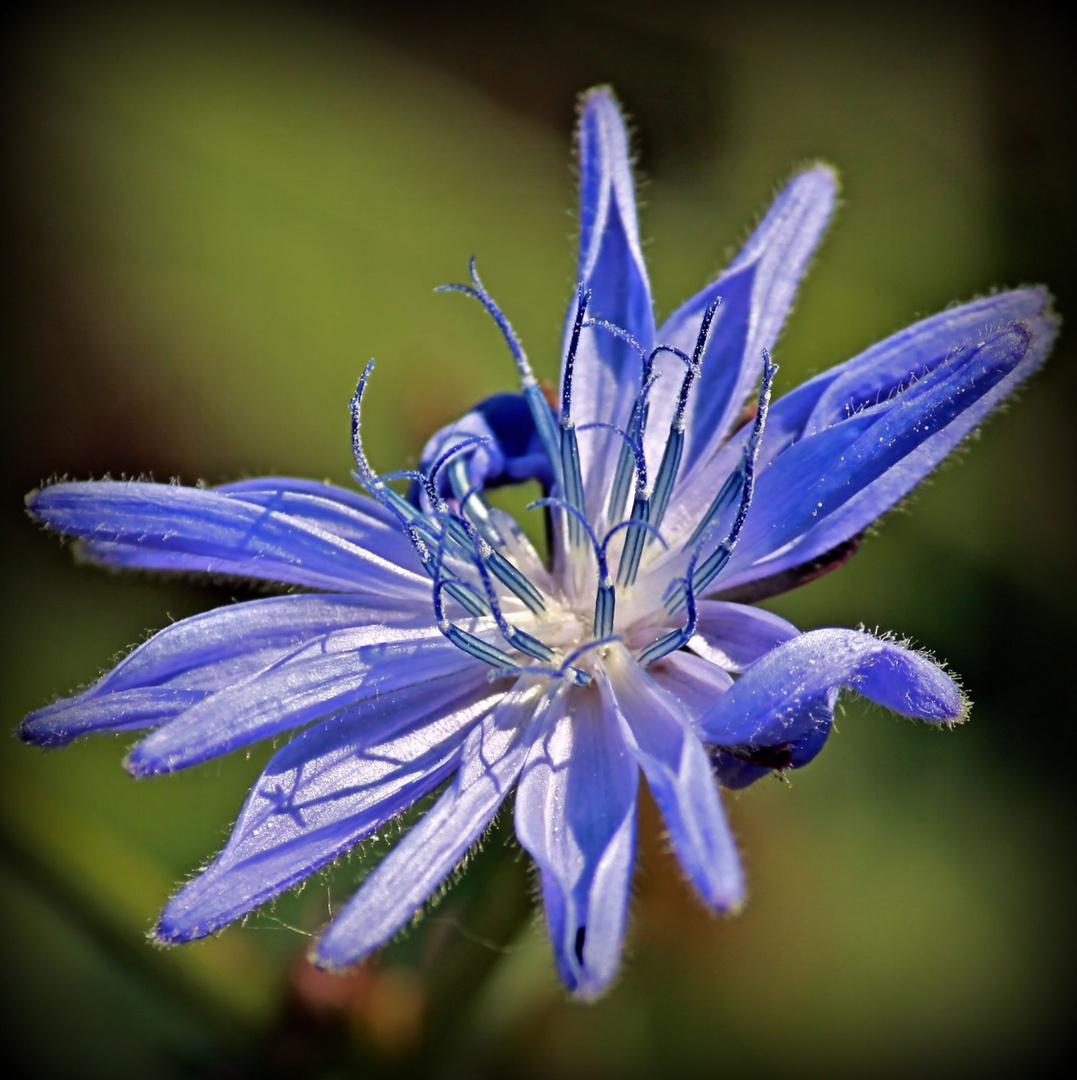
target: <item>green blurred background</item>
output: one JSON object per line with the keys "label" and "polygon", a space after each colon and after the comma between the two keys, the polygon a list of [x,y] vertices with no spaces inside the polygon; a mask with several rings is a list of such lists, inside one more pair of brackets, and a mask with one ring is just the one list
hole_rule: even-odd
{"label": "green blurred background", "polygon": [[[367,358],[380,358],[366,421],[373,460],[383,470],[413,461],[427,434],[513,379],[513,368],[477,308],[430,290],[462,276],[471,253],[545,376],[555,377],[562,311],[573,286],[571,131],[576,91],[611,81],[637,123],[648,256],[660,314],[717,271],[794,164],[822,157],[843,171],[845,201],[777,352],[782,391],[915,318],[997,286],[1047,281],[1071,318],[1075,299],[1072,95],[1064,35],[1034,7],[888,7],[583,2],[510,12],[503,4],[32,5],[5,21],[5,469],[3,481],[4,723],[92,679],[151,628],[247,594],[239,587],[115,576],[84,567],[21,516],[21,494],[50,476],[150,475],[215,482],[272,471],[349,482],[347,399]],[[501,826],[462,880],[416,930],[350,977],[328,978],[303,964],[308,937],[346,897],[383,840],[216,940],[161,953],[142,940],[169,891],[217,850],[269,748],[136,786],[118,765],[130,739],[96,739],[53,754],[0,743],[0,880],[5,1053],[19,1075],[50,1077],[333,1077],[404,1074],[535,1077],[985,1075],[1033,1069],[1067,1046],[1073,945],[1071,717],[1074,505],[1074,350],[1068,336],[1020,402],[884,525],[845,569],[772,604],[803,627],[864,624],[906,634],[960,671],[976,704],[971,724],[942,735],[850,702],[825,755],[789,783],[766,782],[726,800],[749,870],[752,898],[742,918],[716,921],[695,902],[665,848],[655,810],[646,804],[626,969],[612,992],[593,1008],[566,1002],[530,904],[530,873]]]}

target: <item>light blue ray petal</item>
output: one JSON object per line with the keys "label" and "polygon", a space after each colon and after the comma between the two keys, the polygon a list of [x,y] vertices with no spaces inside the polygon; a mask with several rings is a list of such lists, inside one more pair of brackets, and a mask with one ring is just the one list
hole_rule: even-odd
{"label": "light blue ray petal", "polygon": [[[122,565],[143,565],[216,572],[220,563],[243,575],[338,591],[399,597],[408,600],[429,596],[429,579],[412,569],[407,569],[309,522],[226,494],[194,488],[131,481],[115,482],[60,483],[34,492],[27,497],[27,507],[34,517],[58,531],[87,540],[93,556]],[[109,544],[123,545],[112,561]],[[148,553],[144,564],[138,560],[139,551]],[[155,561],[159,552],[165,560]]]}
{"label": "light blue ray petal", "polygon": [[28,715],[18,729],[18,737],[29,744],[51,748],[65,746],[77,738],[98,732],[138,730],[168,722],[209,695],[205,690],[168,687],[147,687],[131,690],[118,691],[103,697],[88,697],[78,696],[62,699]]}
{"label": "light blue ray petal", "polygon": [[765,748],[795,741],[817,726],[829,723],[839,690],[846,686],[899,713],[931,722],[952,723],[963,719],[967,705],[956,682],[936,664],[920,653],[860,631],[834,628],[807,632],[769,652],[754,664],[699,722],[707,741],[722,747]]}
{"label": "light blue ray petal", "polygon": [[[915,377],[919,384],[930,372],[935,372],[965,344],[983,337],[985,332],[1015,319],[1030,328],[1032,339],[1026,352],[1006,376],[898,463],[823,520],[811,525],[780,558],[755,568],[748,565],[748,551],[738,551],[719,584],[724,589],[780,574],[819,558],[856,535],[910,491],[1044,361],[1058,333],[1049,295],[1042,289],[1022,289],[981,299],[928,318],[876,345],[863,354],[812,379],[772,405],[760,455],[765,471],[777,466],[783,456],[796,442],[845,422],[858,409],[899,396]],[[732,452],[736,440],[720,456],[722,465]]]}
{"label": "light blue ray petal", "polygon": [[435,804],[380,863],[334,921],[316,947],[313,960],[322,967],[340,968],[359,960],[401,930],[460,861],[491,820],[520,773],[548,698],[544,681],[524,677],[468,737],[462,750],[456,779]]}
{"label": "light blue ray petal", "polygon": [[638,766],[624,745],[615,716],[605,706],[595,685],[560,694],[556,711],[552,709],[543,733],[535,742],[521,776],[515,802],[516,835],[540,868],[547,921],[558,972],[566,986],[581,998],[594,998],[608,986],[619,965],[634,856]]}
{"label": "light blue ray petal", "polygon": [[604,676],[601,681],[608,703],[619,717],[624,741],[642,769],[668,828],[673,847],[684,870],[706,903],[719,911],[730,910],[744,898],[744,880],[738,853],[719,799],[718,790],[705,749],[695,733],[686,710],[677,699],[656,684],[621,645],[612,646],[603,661]]}
{"label": "light blue ray petal", "polygon": [[433,631],[428,605],[400,609],[397,603],[350,596],[301,595],[263,599],[225,607],[178,622],[154,635],[85,692],[53,703],[29,715],[20,729],[20,737],[37,745],[58,746],[97,730],[125,730],[164,723],[210,695],[239,682],[287,656],[306,643],[334,630],[382,625]]}
{"label": "light blue ray petal", "polygon": [[395,531],[399,531],[397,519],[377,501],[359,491],[326,482],[295,477],[270,475],[255,477],[214,486],[211,490],[263,506],[274,503],[277,498],[286,498],[290,495],[304,495],[338,504],[343,508],[351,511],[361,520],[392,527]]}
{"label": "light blue ray petal", "polygon": [[[781,192],[756,230],[725,272],[677,310],[657,331],[657,342],[672,344],[691,354],[705,310],[717,295],[723,298],[711,330],[701,372],[688,404],[686,452],[681,466],[686,477],[697,462],[706,462],[723,442],[761,376],[763,350],[773,349],[795,295],[796,289],[834,209],[838,188],[836,176],[830,167],[818,165],[795,176]],[[655,421],[648,441],[665,438],[678,380],[660,379],[651,402]]]}
{"label": "light blue ray petal", "polygon": [[400,690],[366,701],[299,734],[272,758],[250,794],[226,846],[216,861],[168,902],[155,933],[159,941],[180,942],[205,936],[286,890],[341,854],[440,783],[456,767],[459,750],[470,729],[498,702],[504,687],[491,688],[480,670],[469,678],[451,677]]}
{"label": "light blue ray petal", "polygon": [[[653,302],[640,243],[627,134],[620,111],[608,88],[596,88],[583,96],[577,137],[580,181],[580,240],[578,279],[592,293],[587,316],[613,323],[633,336],[646,351],[654,342]],[[596,420],[625,427],[640,386],[642,366],[640,355],[631,345],[594,326],[581,332],[573,383],[572,418],[578,427]],[[580,437],[581,461],[591,515],[608,495],[608,483],[621,445],[608,430],[593,429]],[[566,350],[577,310],[574,296],[566,318],[564,345]]]}
{"label": "light blue ray petal", "polygon": [[[1026,324],[1012,324],[970,344],[901,393],[796,442],[758,476],[753,503],[738,546],[718,584],[724,590],[757,577],[767,577],[828,551],[866,526],[897,501],[976,424],[990,404],[980,404],[1027,358],[1033,338]],[[936,436],[941,436],[910,462],[906,460]],[[812,531],[810,546],[804,539]]]}
{"label": "light blue ray petal", "polygon": [[1018,321],[1027,324],[1033,331],[1033,344],[1005,393],[1034,370],[1050,348],[1056,329],[1050,295],[1043,289],[1029,288],[995,294],[949,309],[915,323],[877,343],[850,360],[830,368],[787,393],[772,404],[760,454],[760,467],[765,467],[796,440],[840,422],[865,407],[886,400],[948,359],[956,350],[993,329]]}
{"label": "light blue ray petal", "polygon": [[419,572],[419,564],[413,548],[401,529],[398,519],[372,498],[331,484],[292,478],[264,477],[223,485],[211,490],[285,514],[339,537],[396,564]]}
{"label": "light blue ray petal", "polygon": [[697,606],[697,632],[688,644],[690,649],[728,671],[740,672],[776,646],[796,636],[799,632],[795,626],[779,616],[760,608],[737,603],[718,601],[698,601]]}
{"label": "light blue ray petal", "polygon": [[197,704],[144,739],[131,752],[125,765],[132,774],[139,776],[169,772],[196,764],[250,743],[323,718],[367,698],[455,672],[463,675],[484,666],[455,647],[435,629],[380,626],[329,632],[301,646],[292,655]]}
{"label": "light blue ray petal", "polygon": [[678,699],[693,723],[708,709],[732,686],[734,681],[725,668],[701,656],[685,650],[679,650],[668,654],[646,668],[647,674],[663,689]]}

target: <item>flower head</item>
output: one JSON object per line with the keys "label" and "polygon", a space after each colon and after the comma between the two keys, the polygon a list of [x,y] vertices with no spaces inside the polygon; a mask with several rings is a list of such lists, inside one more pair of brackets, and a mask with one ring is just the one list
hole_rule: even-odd
{"label": "flower head", "polygon": [[[125,762],[134,776],[167,773],[299,728],[255,783],[224,852],[169,902],[155,932],[164,943],[206,936],[306,878],[443,783],[433,807],[378,865],[314,947],[315,961],[334,968],[356,961],[402,929],[475,842],[513,790],[515,833],[538,867],[555,962],[567,987],[586,998],[602,992],[618,969],[634,855],[640,773],[663,813],[677,857],[705,904],[721,912],[740,904],[745,881],[718,791],[808,763],[826,743],[838,694],[846,686],[905,715],[944,725],[962,719],[966,706],[956,682],[928,658],[890,640],[843,628],[801,632],[780,617],[747,605],[823,573],[850,557],[867,525],[903,497],[1044,359],[1055,333],[1047,294],[1034,288],[992,295],[922,321],[770,402],[776,369],[769,354],[836,200],[834,173],[820,165],[794,176],[728,269],[657,328],[640,244],[625,128],[612,94],[601,88],[584,95],[578,133],[581,194],[579,284],[566,316],[562,380],[555,408],[540,389],[519,340],[475,272],[460,286],[493,316],[516,364],[521,390],[488,399],[428,442],[418,471],[379,478],[363,451],[360,418],[371,367],[364,372],[352,405],[356,476],[366,495],[311,481],[270,478],[206,489],[135,482],[58,483],[28,496],[30,513],[110,565],[242,575],[302,587],[303,592],[244,602],[176,623],[143,644],[87,691],[32,713],[20,730],[26,741],[53,747],[94,731],[150,729]],[[513,519],[487,502],[487,488],[527,479],[541,483],[551,552],[542,558]]]}

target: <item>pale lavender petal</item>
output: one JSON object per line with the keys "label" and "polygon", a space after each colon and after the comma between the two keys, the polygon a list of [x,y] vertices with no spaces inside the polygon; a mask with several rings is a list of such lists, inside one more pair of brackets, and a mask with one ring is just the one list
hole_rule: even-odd
{"label": "pale lavender petal", "polygon": [[339,968],[355,962],[389,939],[407,923],[463,857],[489,823],[519,775],[549,699],[544,680],[524,678],[469,736],[461,752],[460,767],[454,782],[406,836],[383,859],[336,918],[314,950],[314,960],[322,967]]}
{"label": "pale lavender petal", "polygon": [[156,932],[157,940],[172,943],[202,938],[298,883],[378,828],[438,784],[457,766],[460,748],[469,731],[498,703],[505,686],[490,687],[482,670],[468,676],[439,679],[368,700],[301,733],[273,757],[252,790],[224,850],[213,863],[173,898],[164,910]]}
{"label": "pale lavender petal", "polygon": [[620,958],[634,855],[638,767],[623,742],[616,717],[604,704],[596,686],[562,692],[530,754],[520,780],[515,803],[515,827],[518,838],[539,866],[548,926],[559,973],[566,986],[583,999],[601,994],[616,973]]}
{"label": "pale lavender petal", "polygon": [[[860,412],[888,404],[962,352],[968,345],[997,334],[998,328],[1018,323],[1030,330],[1031,344],[1009,373],[953,417],[949,422],[824,522],[810,523],[803,539],[781,566],[748,567],[744,544],[718,584],[722,590],[735,588],[737,597],[755,598],[780,592],[784,573],[813,562],[840,566],[842,559],[827,560],[828,552],[843,551],[866,526],[916,485],[1013,390],[1043,362],[1057,331],[1057,320],[1051,309],[1051,296],[1041,289],[1023,289],[983,298],[928,318],[875,345],[857,357],[824,372],[771,403],[757,464],[760,479],[803,439],[851,420],[856,423]],[[696,525],[701,509],[709,504],[722,481],[740,461],[748,427],[744,427],[704,469],[697,469],[680,486],[661,526],[668,542],[688,535]],[[740,591],[741,584],[774,577],[778,586],[757,594]],[[795,573],[789,575],[790,588],[802,577]]]}
{"label": "pale lavender petal", "polygon": [[[722,300],[712,326],[700,374],[689,401],[685,452],[681,467],[686,477],[697,462],[706,462],[727,437],[737,417],[758,382],[762,368],[762,352],[774,346],[793,301],[799,282],[834,210],[838,185],[833,169],[818,164],[794,177],[785,187],[740,253],[723,274],[673,313],[657,332],[657,342],[674,345],[691,356],[705,310],[717,296]],[[682,370],[666,359],[665,371],[652,396],[651,454],[656,457],[655,442],[665,439]]]}
{"label": "pale lavender petal", "polygon": [[125,766],[136,776],[169,772],[196,764],[250,743],[314,721],[373,696],[456,672],[462,674],[487,667],[452,645],[438,630],[382,626],[330,632],[297,648],[292,654],[240,683],[216,693],[149,735],[131,751]]}
{"label": "pale lavender petal", "polygon": [[[891,398],[951,357],[959,348],[997,328],[1018,321],[1031,327],[1034,345],[997,396],[1008,393],[1040,364],[1048,351],[1057,330],[1049,293],[1042,289],[1030,288],[994,294],[944,311],[917,322],[867,349],[856,357],[823,372],[780,397],[771,406],[758,463],[762,469],[797,440],[842,421],[866,407]],[[979,402],[981,419],[997,399]]]}
{"label": "pale lavender petal", "polygon": [[614,645],[604,660],[605,674],[601,681],[609,704],[619,716],[625,742],[643,770],[651,790],[663,814],[677,858],[704,901],[717,910],[730,910],[744,898],[744,877],[736,847],[720,802],[717,785],[705,750],[679,700],[659,687],[622,646]]}
{"label": "pale lavender petal", "polygon": [[[577,137],[580,181],[580,240],[578,279],[592,293],[587,315],[615,324],[634,337],[644,350],[650,350],[654,339],[654,321],[650,288],[640,244],[627,132],[618,106],[608,88],[597,88],[583,96]],[[600,328],[583,329],[576,357],[571,414],[577,427],[596,421],[626,426],[641,382],[642,362],[637,349]],[[599,507],[608,494],[608,484],[621,444],[609,431],[595,430],[580,433],[579,440],[583,475],[587,488],[589,506]],[[564,341],[566,351],[576,310],[575,296],[569,306]]]}
{"label": "pale lavender petal", "polygon": [[733,684],[734,680],[725,668],[687,650],[676,650],[646,668],[647,673],[660,687],[679,699],[693,723],[719,699]]}
{"label": "pale lavender petal", "polygon": [[757,577],[768,577],[830,550],[866,526],[906,493],[929,467],[921,454],[910,464],[907,459],[937,435],[942,437],[945,453],[969,430],[968,415],[980,413],[974,407],[1006,380],[1028,354],[1033,338],[1026,324],[1012,324],[965,347],[901,393],[793,444],[758,477],[752,505],[738,546],[715,588],[727,589]]}
{"label": "pale lavender petal", "polygon": [[720,601],[699,601],[696,634],[689,643],[689,647],[701,656],[729,671],[740,672],[778,645],[797,636],[799,632],[796,627],[783,618],[763,609],[742,604]]}
{"label": "pale lavender petal", "polygon": [[61,483],[34,492],[26,498],[31,515],[54,529],[86,540],[92,556],[122,565],[233,573],[342,592],[366,593],[412,600],[429,597],[429,580],[414,569],[406,569],[381,556],[309,522],[217,491],[132,481]]}
{"label": "pale lavender petal", "polygon": [[282,513],[337,536],[402,567],[420,572],[420,564],[396,517],[378,502],[363,494],[330,484],[293,478],[263,477],[217,486],[214,491]]}
{"label": "pale lavender petal", "polygon": [[177,622],[141,645],[86,692],[53,703],[27,717],[18,733],[25,741],[46,746],[62,746],[78,736],[99,730],[126,730],[159,724],[171,719],[212,694],[237,683],[294,653],[297,649],[329,632],[364,627],[367,635],[375,625],[432,632],[429,608],[400,609],[397,603],[350,596],[300,595],[264,599],[224,607]]}

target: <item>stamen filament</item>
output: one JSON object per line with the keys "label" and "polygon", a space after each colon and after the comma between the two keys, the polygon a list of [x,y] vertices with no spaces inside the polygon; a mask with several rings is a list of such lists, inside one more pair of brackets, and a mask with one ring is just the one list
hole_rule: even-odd
{"label": "stamen filament", "polygon": [[521,382],[521,390],[531,412],[537,431],[553,470],[556,482],[560,483],[560,441],[552,412],[541,391],[519,339],[508,320],[486,290],[477,273],[475,256],[471,256],[468,269],[473,285],[449,284],[438,287],[437,292],[457,291],[476,299],[494,320],[503,335],[515,362]]}
{"label": "stamen filament", "polygon": [[650,499],[645,493],[637,490],[622,552],[618,570],[618,584],[626,587],[635,583],[647,533],[645,526],[649,526],[650,506]]}
{"label": "stamen filament", "polygon": [[638,657],[641,666],[646,666],[685,646],[695,634],[698,621],[698,612],[696,602],[696,590],[693,585],[695,574],[695,556],[693,556],[682,584],[686,607],[686,620],[683,626],[666,634],[642,650]]}
{"label": "stamen filament", "polygon": [[504,541],[491,518],[489,505],[483,497],[479,488],[470,486],[466,461],[458,458],[450,463],[447,470],[450,486],[462,512],[466,513],[490,542],[499,547]]}
{"label": "stamen filament", "polygon": [[487,595],[487,600],[500,632],[507,642],[519,651],[540,660],[548,661],[554,657],[554,651],[537,639],[509,623],[504,614],[491,577],[488,562],[495,553],[481,536],[473,524],[452,514],[448,519],[465,530],[471,544],[471,555]]}
{"label": "stamen filament", "polygon": [[600,581],[597,590],[595,611],[593,625],[593,632],[596,636],[603,637],[608,636],[612,631],[614,623],[615,605],[615,591],[613,582],[608,577]]}
{"label": "stamen filament", "polygon": [[661,524],[668,505],[682,457],[685,437],[683,426],[679,428],[672,424],[655,483],[651,511],[651,522],[656,526]]}
{"label": "stamen filament", "polygon": [[[577,306],[564,367],[560,424],[560,457],[563,486],[562,490],[565,501],[582,515],[586,512],[585,497],[577,438],[571,415],[571,397],[575,360],[590,294],[581,283],[577,291]],[[573,548],[581,546],[585,540],[579,519],[574,514],[568,517],[568,539]]]}
{"label": "stamen filament", "polygon": [[581,528],[590,540],[595,554],[599,584],[597,589],[595,613],[593,623],[596,634],[602,633],[607,634],[612,630],[615,608],[615,592],[606,557],[606,543],[600,543],[585,515],[580,511],[563,500],[551,497],[538,500],[529,505],[528,510],[542,505],[551,506],[558,506],[567,512],[570,518],[575,518],[580,522]]}
{"label": "stamen filament", "polygon": [[[728,562],[742,529],[754,493],[755,467],[769,406],[771,388],[777,368],[770,360],[769,353],[763,350],[763,375],[758,400],[758,406],[751,433],[744,449],[740,466],[727,480],[704,520],[709,522],[708,530],[700,536],[696,553],[693,557],[693,564],[709,533],[711,521],[716,523],[719,513],[715,508],[726,492],[739,488],[740,496],[737,513],[726,537],[692,574],[692,588],[700,593],[707,588]],[[686,592],[682,583],[679,588],[672,589],[666,599],[666,610],[674,615],[686,605]],[[700,531],[698,527],[689,544]]]}
{"label": "stamen filament", "polygon": [[661,524],[669,502],[682,459],[685,437],[685,418],[690,391],[701,370],[702,362],[714,317],[721,302],[721,297],[716,297],[704,312],[692,357],[688,358],[677,349],[677,354],[686,362],[687,369],[681,383],[676,407],[656,480],[650,521],[657,526]]}
{"label": "stamen filament", "polygon": [[[430,530],[420,528],[418,522],[427,523],[414,507],[380,480],[367,459],[361,437],[361,405],[366,386],[374,366],[371,359],[360,377],[351,402],[353,456],[356,463],[356,479],[379,502],[397,518],[425,569],[435,582],[435,595],[439,595],[440,568],[436,565],[423,533]],[[472,615],[481,616],[489,613],[484,603],[453,583],[441,583],[454,599]]]}
{"label": "stamen filament", "polygon": [[437,557],[434,564],[433,604],[436,623],[440,632],[454,645],[463,651],[495,667],[502,667],[516,663],[514,658],[507,653],[487,643],[452,623],[445,614],[442,592],[451,588],[451,584],[443,580],[442,573],[444,554],[444,546],[439,544]]}

